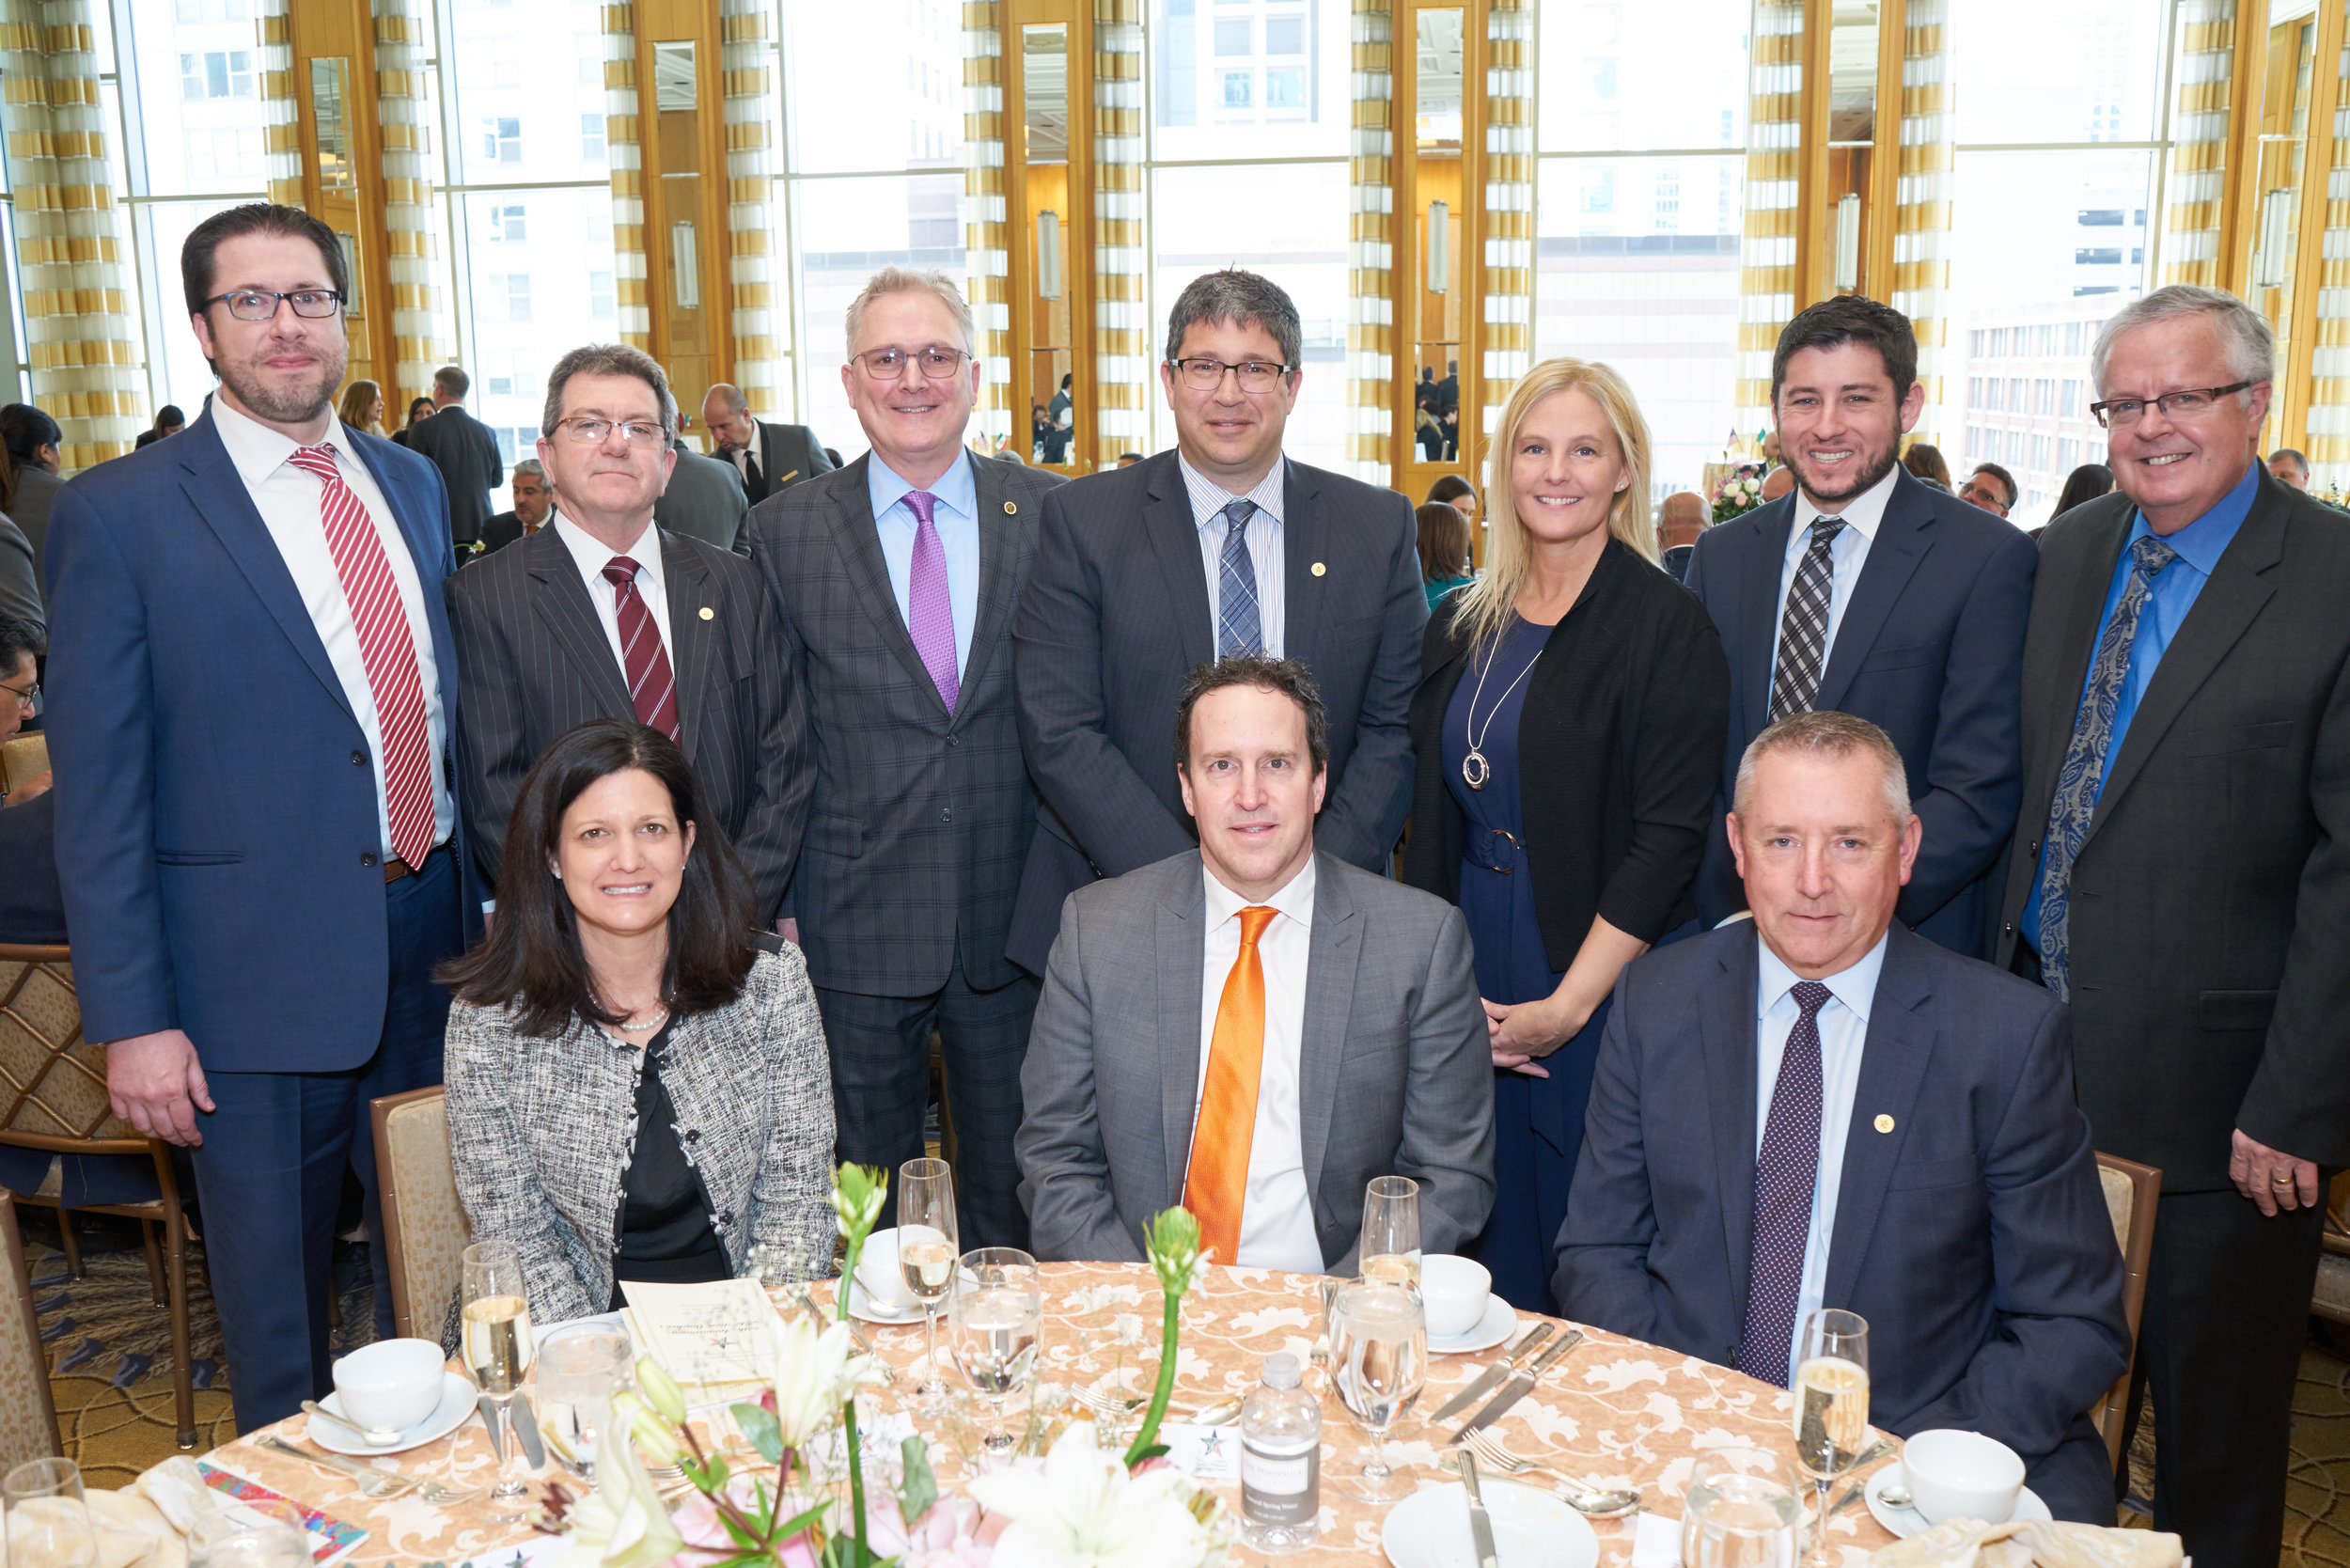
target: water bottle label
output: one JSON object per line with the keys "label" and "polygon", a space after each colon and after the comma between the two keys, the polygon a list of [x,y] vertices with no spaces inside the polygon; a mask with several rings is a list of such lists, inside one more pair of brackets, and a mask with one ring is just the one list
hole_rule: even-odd
{"label": "water bottle label", "polygon": [[1312,1524],[1318,1514],[1318,1480],[1319,1446],[1294,1455],[1275,1455],[1244,1447],[1241,1468],[1244,1496],[1244,1515],[1252,1522],[1287,1526]]}

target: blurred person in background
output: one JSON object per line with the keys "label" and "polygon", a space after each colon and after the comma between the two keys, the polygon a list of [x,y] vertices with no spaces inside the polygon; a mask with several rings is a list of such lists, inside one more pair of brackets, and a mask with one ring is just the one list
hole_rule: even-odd
{"label": "blurred person in background", "polygon": [[431,416],[434,411],[433,400],[428,397],[420,397],[412,400],[408,410],[406,422],[402,429],[392,433],[388,439],[404,447],[410,445],[410,439],[418,427]]}
{"label": "blurred person in background", "polygon": [[372,380],[359,379],[346,387],[338,405],[338,416],[348,428],[374,436],[383,437],[385,433],[383,423],[385,411],[385,403],[380,384]]}
{"label": "blurred person in background", "polygon": [[[177,405],[165,404],[158,411],[154,424],[148,430],[141,432],[134,442],[134,449],[145,447],[178,432],[185,427],[185,415]],[[370,433],[382,433],[380,430]]]}
{"label": "blurred person in background", "polygon": [[1938,447],[1926,443],[1915,443],[1902,458],[1902,465],[1915,478],[1946,493],[1953,493],[1950,472]]}
{"label": "blurred person in background", "polygon": [[1658,541],[1661,552],[1660,564],[1677,582],[1684,579],[1697,541],[1709,524],[1709,509],[1704,498],[1695,493],[1682,492],[1667,496],[1658,515]]}
{"label": "blurred person in background", "polygon": [[1959,498],[2002,518],[2008,517],[2020,495],[2012,473],[1997,463],[1985,463],[1978,465],[1958,492]]}
{"label": "blurred person in background", "polygon": [[1432,612],[1444,595],[1468,583],[1473,575],[1470,564],[1468,525],[1458,510],[1437,501],[1416,509],[1419,557],[1429,606]]}

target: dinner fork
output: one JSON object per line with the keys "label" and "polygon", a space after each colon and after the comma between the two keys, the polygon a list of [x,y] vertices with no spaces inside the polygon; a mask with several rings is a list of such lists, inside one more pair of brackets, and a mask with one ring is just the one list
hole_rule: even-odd
{"label": "dinner fork", "polygon": [[1503,1476],[1543,1475],[1560,1482],[1559,1497],[1579,1512],[1594,1517],[1608,1518],[1637,1511],[1641,1505],[1637,1489],[1600,1489],[1582,1480],[1515,1456],[1500,1441],[1481,1428],[1465,1434],[1460,1441],[1473,1451],[1480,1465]]}
{"label": "dinner fork", "polygon": [[294,1457],[359,1482],[362,1494],[374,1500],[385,1500],[415,1489],[425,1501],[442,1506],[469,1500],[478,1495],[478,1488],[453,1488],[428,1478],[364,1466],[337,1455],[311,1452],[269,1434],[256,1439],[257,1446]]}

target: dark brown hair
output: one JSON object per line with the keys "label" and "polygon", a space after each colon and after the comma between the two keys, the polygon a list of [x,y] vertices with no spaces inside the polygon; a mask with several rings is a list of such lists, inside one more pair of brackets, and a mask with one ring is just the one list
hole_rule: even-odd
{"label": "dark brown hair", "polygon": [[1229,655],[1193,668],[1181,691],[1176,720],[1176,755],[1179,767],[1188,772],[1191,717],[1198,702],[1212,692],[1241,685],[1285,696],[1298,705],[1305,718],[1309,759],[1314,775],[1322,774],[1328,765],[1327,720],[1324,705],[1310,673],[1301,662],[1257,653]]}
{"label": "dark brown hair", "polygon": [[1911,322],[1901,311],[1858,294],[1846,294],[1821,301],[1797,313],[1779,334],[1772,363],[1772,401],[1775,408],[1792,355],[1807,348],[1831,349],[1856,342],[1876,350],[1892,384],[1895,404],[1904,400],[1917,375],[1917,344]]}
{"label": "dark brown hair", "polygon": [[1903,466],[1915,478],[1935,482],[1946,491],[1952,491],[1949,467],[1937,447],[1924,443],[1913,443],[1902,458]]}
{"label": "dark brown hair", "polygon": [[1418,527],[1418,547],[1424,583],[1456,579],[1466,573],[1469,550],[1468,521],[1454,506],[1440,501],[1420,505],[1415,511]]}
{"label": "dark brown hair", "polygon": [[2083,463],[2073,470],[2067,478],[2051,514],[2051,520],[2086,502],[2110,493],[2115,486],[2111,470],[2105,463]]}
{"label": "dark brown hair", "polygon": [[1438,478],[1431,487],[1426,499],[1427,503],[1449,503],[1463,497],[1472,497],[1475,494],[1474,487],[1460,475],[1448,474]]}
{"label": "dark brown hair", "polygon": [[703,808],[697,778],[677,745],[661,731],[632,722],[601,717],[572,729],[551,744],[525,778],[508,827],[497,890],[498,905],[489,938],[467,953],[440,966],[434,977],[459,998],[480,1007],[509,1007],[513,1029],[525,1036],[552,1039],[570,1027],[574,1018],[606,1026],[620,1023],[595,994],[570,899],[551,870],[567,809],[591,784],[619,772],[642,769],[666,787],[679,823],[697,827],[678,895],[667,915],[668,949],[660,999],[678,1015],[715,1011],[737,1000],[756,954],[743,938],[751,921],[748,886],[725,835]]}
{"label": "dark brown hair", "polygon": [[319,250],[332,288],[347,301],[350,293],[347,259],[338,237],[327,224],[298,208],[258,201],[229,208],[204,220],[192,230],[183,244],[181,258],[182,284],[189,314],[203,315],[209,299],[215,294],[214,256],[221,243],[250,234],[267,234],[309,240]]}

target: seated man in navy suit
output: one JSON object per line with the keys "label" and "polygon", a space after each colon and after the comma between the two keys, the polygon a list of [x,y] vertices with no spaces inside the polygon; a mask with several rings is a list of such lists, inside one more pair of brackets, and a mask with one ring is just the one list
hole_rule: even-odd
{"label": "seated man in navy suit", "polygon": [[1938,947],[1893,922],[1922,839],[1894,743],[1872,723],[1837,712],[1810,712],[1783,718],[1758,736],[1740,760],[1730,829],[1753,917],[1653,952],[1625,969],[1601,1049],[1553,1285],[1569,1316],[1788,1385],[1804,1318],[1823,1307],[1856,1311],[1870,1324],[1873,1423],[1898,1435],[1954,1426],[1996,1437],[2022,1455],[2031,1485],[2059,1519],[2113,1524],[2112,1471],[2088,1411],[2129,1364],[2121,1256],[2101,1194],[2087,1122],[2075,1103],[2068,1011],[2042,990]]}

